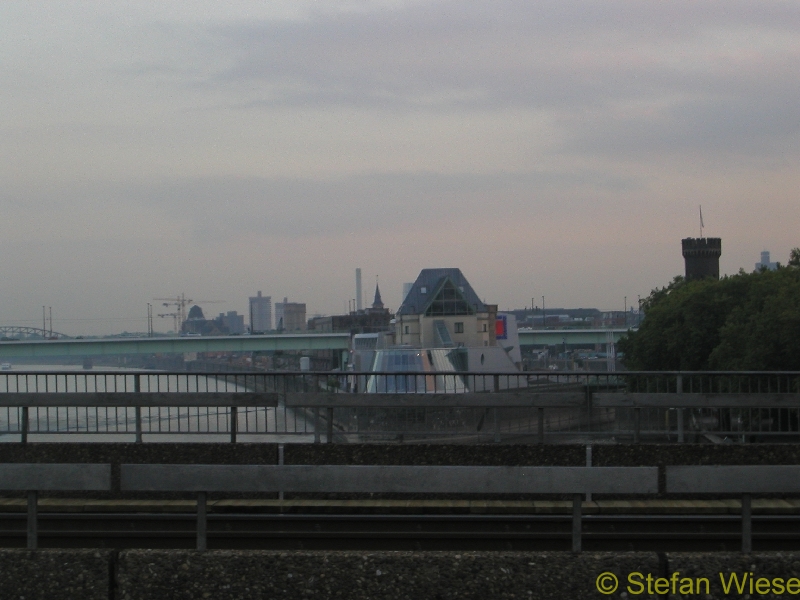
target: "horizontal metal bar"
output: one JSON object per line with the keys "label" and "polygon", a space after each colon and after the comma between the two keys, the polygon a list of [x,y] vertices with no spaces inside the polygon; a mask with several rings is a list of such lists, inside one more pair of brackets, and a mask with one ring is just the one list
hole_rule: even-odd
{"label": "horizontal metal bar", "polygon": [[293,392],[285,394],[285,406],[290,407],[445,407],[578,407],[585,403],[585,395],[581,392],[568,393],[558,392],[551,393],[511,392],[447,394],[427,393],[385,394],[347,394],[309,393]]}
{"label": "horizontal metal bar", "polygon": [[0,490],[9,491],[13,490],[58,491],[87,491],[94,490],[109,491],[111,487],[111,464],[77,464],[7,463],[0,465]]}
{"label": "horizontal metal bar", "polygon": [[138,406],[148,407],[155,406],[185,407],[238,406],[263,406],[274,407],[278,405],[278,393],[226,392],[155,392],[151,393],[111,392],[78,392],[60,393],[0,393],[0,407],[5,406],[15,407],[20,406],[62,407],[71,406],[104,406],[115,407]]}
{"label": "horizontal metal bar", "polygon": [[800,407],[800,394],[786,393],[690,393],[682,394],[668,393],[595,393],[592,397],[593,407],[650,407],[673,408],[726,408],[743,407],[785,408]]}
{"label": "horizontal metal bar", "polygon": [[658,467],[495,467],[473,466],[320,466],[302,465],[277,466],[265,465],[142,465],[124,464],[121,468],[121,487],[122,491],[261,492],[423,493],[477,493],[481,494],[528,493],[554,494],[569,493],[605,493],[650,494],[657,492]]}
{"label": "horizontal metal bar", "polygon": [[760,465],[756,466],[666,466],[666,493],[800,493],[800,465]]}

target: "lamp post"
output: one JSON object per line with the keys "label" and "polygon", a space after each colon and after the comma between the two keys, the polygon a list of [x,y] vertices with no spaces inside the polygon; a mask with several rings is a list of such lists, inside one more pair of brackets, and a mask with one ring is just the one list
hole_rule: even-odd
{"label": "lamp post", "polygon": [[542,302],[543,306],[542,311],[543,309],[543,329],[546,329],[546,321],[545,302],[545,297],[543,294],[542,298]]}
{"label": "lamp post", "polygon": [[624,327],[627,328],[628,323],[627,312],[627,296],[624,296],[624,315],[625,319],[624,323]]}

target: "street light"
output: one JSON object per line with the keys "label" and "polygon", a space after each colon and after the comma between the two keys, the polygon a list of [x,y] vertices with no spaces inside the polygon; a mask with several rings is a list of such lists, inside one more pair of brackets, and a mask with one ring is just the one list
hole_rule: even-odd
{"label": "street light", "polygon": [[624,327],[627,328],[628,323],[627,312],[627,296],[624,296],[624,315],[625,319],[624,323]]}

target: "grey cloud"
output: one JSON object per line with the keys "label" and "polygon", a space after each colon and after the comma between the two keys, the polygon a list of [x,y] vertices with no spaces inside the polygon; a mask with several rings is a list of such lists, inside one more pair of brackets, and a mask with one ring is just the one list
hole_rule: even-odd
{"label": "grey cloud", "polygon": [[[532,106],[596,105],[606,99],[677,84],[676,75],[664,66],[641,60],[642,50],[663,44],[697,41],[703,27],[766,27],[792,33],[792,24],[800,28],[800,10],[781,4],[752,11],[752,3],[728,3],[712,11],[707,3],[651,3],[585,2],[573,4],[503,1],[496,3],[446,2],[363,15],[327,15],[304,23],[227,26],[215,30],[232,56],[233,65],[208,81],[218,85],[264,82],[274,84],[278,91],[261,100],[265,103],[340,102],[419,106],[418,97],[459,90],[480,105],[516,104]],[[613,61],[604,62],[604,52],[614,51]]]}
{"label": "grey cloud", "polygon": [[235,178],[222,177],[154,183],[146,186],[131,184],[74,192],[70,195],[103,196],[120,203],[134,202],[148,207],[155,213],[165,213],[173,220],[184,221],[201,243],[214,243],[246,233],[283,237],[306,237],[415,227],[423,214],[425,226],[440,223],[448,228],[460,220],[497,211],[535,208],[539,217],[579,208],[580,199],[566,200],[559,204],[538,200],[552,194],[564,195],[573,190],[589,186],[597,193],[603,191],[617,192],[638,187],[638,181],[590,171],[479,175],[441,175],[429,173],[399,174],[368,174],[333,180]]}
{"label": "grey cloud", "polygon": [[[738,1],[719,3],[686,1],[656,3],[603,1],[573,3],[503,0],[490,4],[474,1],[429,3],[398,9],[355,14],[324,13],[304,22],[222,25],[208,32],[218,50],[228,55],[231,64],[204,79],[198,85],[228,90],[232,106],[242,109],[267,106],[314,107],[348,106],[400,112],[477,110],[490,111],[518,108],[551,112],[563,128],[566,150],[609,150],[627,153],[712,148],[725,152],[756,152],[775,145],[784,149],[786,136],[795,134],[799,114],[797,106],[797,43],[751,64],[736,65],[738,49],[705,38],[710,32],[751,30],[763,35],[800,36],[800,5],[791,2],[757,3]],[[654,110],[645,117],[610,118],[604,113],[627,103],[652,104]],[[723,68],[706,64],[708,47],[720,54]],[[587,125],[587,115],[596,110],[602,122]],[[664,105],[663,98],[674,98],[672,104]]]}

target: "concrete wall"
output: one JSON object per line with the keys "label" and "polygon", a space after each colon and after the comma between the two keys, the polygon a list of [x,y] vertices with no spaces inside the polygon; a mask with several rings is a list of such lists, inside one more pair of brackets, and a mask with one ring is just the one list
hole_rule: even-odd
{"label": "concrete wall", "polygon": [[[797,596],[797,588],[781,594],[779,586],[800,588],[800,574],[800,553],[757,553],[746,555],[735,553],[583,553],[578,555],[562,552],[315,552],[228,551],[130,550],[121,552],[74,550],[0,550],[0,599],[83,600],[103,599],[146,600],[210,598],[215,600],[298,599],[316,598],[389,600],[439,598],[581,600],[605,598],[675,599],[696,597],[711,600],[726,598],[773,598]],[[619,585],[613,593],[601,594],[597,588],[599,575],[612,573]],[[733,573],[745,587],[740,592],[733,583],[726,595],[723,581],[728,584]],[[750,579],[770,592],[750,594]],[[600,583],[613,586],[613,578],[608,576]],[[680,594],[680,586],[693,586]]]}

